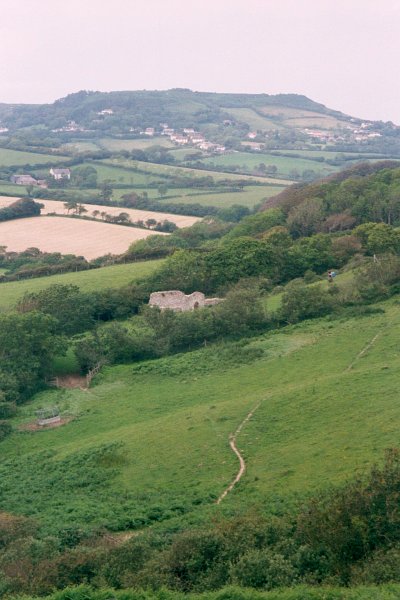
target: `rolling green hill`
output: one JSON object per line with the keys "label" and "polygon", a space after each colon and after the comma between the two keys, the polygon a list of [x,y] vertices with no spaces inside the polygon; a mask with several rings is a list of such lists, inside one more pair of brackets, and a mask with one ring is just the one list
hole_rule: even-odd
{"label": "rolling green hill", "polygon": [[188,89],[172,89],[163,91],[145,91],[99,92],[83,91],[72,94],[46,105],[14,105],[0,104],[0,119],[9,130],[4,138],[5,143],[22,144],[24,137],[31,145],[39,147],[53,140],[56,147],[74,151],[89,151],[147,149],[153,140],[143,134],[140,143],[140,132],[148,128],[155,128],[154,145],[161,145],[166,149],[171,148],[171,143],[166,137],[160,138],[163,122],[177,130],[196,128],[215,143],[228,142],[229,147],[247,139],[248,132],[256,132],[261,142],[271,149],[310,149],[357,152],[369,152],[400,155],[400,129],[391,123],[374,122],[352,117],[331,109],[302,95],[294,94],[230,94],[203,92],[194,92]]}
{"label": "rolling green hill", "polygon": [[[251,505],[263,506],[267,512],[274,513],[315,491],[344,481],[356,471],[362,472],[382,456],[383,449],[398,444],[397,423],[400,411],[397,400],[399,356],[397,342],[400,331],[400,307],[396,299],[382,304],[385,313],[349,319],[307,322],[252,339],[247,345],[227,344],[145,363],[106,368],[89,391],[68,389],[43,392],[22,408],[15,425],[17,430],[2,443],[0,509],[15,513],[35,516],[49,531],[68,526],[103,526],[116,530],[143,528],[158,521],[199,522],[217,515],[245,511]],[[72,420],[60,429],[36,432],[18,431],[18,427],[34,419],[37,408],[55,404]],[[219,506],[214,503],[238,472],[238,463],[228,444],[229,436],[256,406],[255,414],[244,426],[236,441],[247,465],[246,475]],[[254,348],[262,355],[254,359]]]}

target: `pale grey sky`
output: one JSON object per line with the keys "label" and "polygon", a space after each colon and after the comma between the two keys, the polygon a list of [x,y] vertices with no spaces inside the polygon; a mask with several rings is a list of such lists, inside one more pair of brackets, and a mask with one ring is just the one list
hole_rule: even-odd
{"label": "pale grey sky", "polygon": [[400,61],[400,0],[0,0],[0,102],[50,102],[69,93],[83,89],[107,91],[183,87],[204,91],[261,93],[300,92],[332,108],[363,118],[390,120],[400,124],[400,86],[398,72]]}

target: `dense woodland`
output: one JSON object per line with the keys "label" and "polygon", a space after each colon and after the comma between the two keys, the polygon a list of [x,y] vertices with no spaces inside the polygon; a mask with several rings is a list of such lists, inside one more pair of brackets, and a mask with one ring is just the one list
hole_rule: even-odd
{"label": "dense woodland", "polygon": [[[231,354],[249,362],[256,358],[257,349],[246,351],[240,341],[313,318],[344,319],[348,316],[380,313],[374,303],[397,295],[400,291],[400,168],[386,163],[357,167],[320,183],[290,188],[262,210],[246,216],[237,208],[226,212],[224,219],[212,216],[190,228],[136,242],[119,261],[133,261],[166,256],[165,262],[151,275],[126,287],[85,293],[75,286],[53,285],[40,292],[25,294],[12,312],[0,315],[0,442],[12,433],[12,419],[36,391],[45,388],[53,373],[53,357],[73,351],[83,374],[98,364],[134,363],[139,371],[143,361],[186,352],[214,342],[232,341]],[[122,544],[107,543],[104,530],[64,527],[62,522],[46,529],[33,519],[0,512],[0,595],[30,594],[41,595],[75,584],[90,584],[94,589],[127,587],[157,591],[166,588],[181,593],[212,592],[228,585],[266,590],[297,584],[351,586],[399,581],[400,563],[400,451],[392,449],[370,473],[344,485],[301,500],[294,510],[283,510],[274,516],[266,516],[254,506],[238,519],[222,518],[211,524],[167,532],[145,527],[163,520],[161,512],[149,514],[141,522],[126,522],[125,515],[115,515],[114,529],[120,531],[135,529],[144,530]],[[199,290],[225,299],[217,306],[186,313],[150,309],[147,305],[150,292],[162,289]],[[102,449],[98,457],[88,453],[78,465],[66,462],[61,466],[78,485],[83,472],[89,478],[93,494],[105,476],[100,465],[119,452],[117,447]],[[12,257],[3,252],[1,267],[9,259],[15,272],[31,263],[65,265],[72,258],[30,252]],[[355,274],[349,285],[321,285],[328,269],[344,269]],[[265,297],[272,294],[282,294],[281,306],[274,312],[266,309]],[[224,597],[242,598],[239,588],[231,588]],[[320,598],[312,591],[301,598]],[[85,599],[96,593],[86,589]],[[149,361],[142,367],[151,370]]]}

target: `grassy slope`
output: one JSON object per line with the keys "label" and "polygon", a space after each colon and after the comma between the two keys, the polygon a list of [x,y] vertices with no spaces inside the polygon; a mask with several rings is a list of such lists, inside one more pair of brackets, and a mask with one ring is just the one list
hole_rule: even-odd
{"label": "grassy slope", "polygon": [[[126,526],[140,516],[153,514],[155,509],[170,517],[183,506],[189,512],[188,519],[203,519],[222,511],[231,513],[259,503],[272,511],[318,488],[338,483],[382,457],[383,448],[398,444],[397,422],[400,416],[398,400],[398,370],[400,363],[397,340],[400,333],[400,306],[392,301],[385,304],[386,313],[345,321],[313,321],[252,340],[251,345],[264,348],[264,356],[251,364],[228,365],[220,352],[211,347],[197,352],[153,362],[149,373],[135,373],[130,365],[107,368],[90,392],[54,390],[40,394],[23,411],[22,420],[32,420],[36,407],[46,404],[57,404],[78,418],[63,428],[36,434],[16,433],[2,443],[3,456],[15,456],[15,465],[5,470],[0,459],[0,474],[5,484],[0,509],[35,514],[49,524],[57,518],[70,523],[115,523],[116,513],[126,514]],[[109,474],[98,488],[74,487],[74,495],[68,489],[67,481],[74,481],[77,460],[83,469],[81,477],[90,477],[91,467],[80,462],[82,453],[111,442],[120,442],[123,448],[106,460],[95,462],[98,468],[118,467],[118,475]],[[247,461],[248,469],[245,477],[233,493],[218,507],[213,502],[235,475],[239,465],[228,447],[228,436],[259,401],[260,407],[240,435],[238,443]],[[346,370],[358,354],[379,331],[380,337],[350,371]],[[59,486],[42,477],[45,470],[56,473],[60,470],[66,482]],[[21,473],[28,464],[36,466],[29,471],[29,490],[38,490],[35,497],[21,483]],[[60,460],[70,461],[66,471]],[[44,451],[54,453],[52,457],[41,455]]]}
{"label": "grassy slope", "polygon": [[98,141],[98,146],[107,150],[116,151],[126,150],[129,151],[135,149],[145,150],[153,146],[162,146],[166,148],[173,148],[174,146],[167,136],[160,136],[158,137],[150,137],[135,139],[104,138]]}
{"label": "grassy slope", "polygon": [[240,175],[236,174],[195,169],[186,167],[180,167],[155,163],[137,161],[133,161],[126,159],[105,159],[102,164],[110,166],[121,166],[128,168],[136,167],[152,175],[162,174],[170,176],[178,176],[199,177],[212,176],[216,182],[222,179],[239,180],[249,179],[255,181],[266,184],[287,185],[291,182],[274,178]]}
{"label": "grassy slope", "polygon": [[268,165],[275,165],[278,169],[279,174],[287,176],[292,169],[297,169],[300,173],[304,170],[312,169],[319,173],[321,177],[338,170],[335,167],[316,161],[293,157],[294,158],[273,155],[265,153],[256,153],[236,152],[234,153],[210,158],[203,160],[207,164],[212,164],[220,168],[226,166],[239,165],[249,171],[251,171],[261,163]]}
{"label": "grassy slope", "polygon": [[171,190],[169,194],[179,194],[184,191],[186,193],[176,198],[161,200],[166,203],[170,202],[174,203],[185,204],[199,203],[208,206],[213,206],[218,208],[227,207],[237,204],[243,205],[251,208],[266,198],[276,195],[285,188],[276,186],[246,186],[243,191],[237,192],[214,193],[210,192],[205,194],[197,195],[190,194],[194,190]]}
{"label": "grassy slope", "polygon": [[285,126],[280,123],[278,119],[274,120],[270,119],[259,114],[251,108],[229,108],[225,110],[227,110],[234,118],[241,122],[245,122],[249,125],[251,129],[264,131],[267,130],[282,130]]}
{"label": "grassy slope", "polygon": [[161,264],[162,260],[155,260],[143,262],[117,265],[90,270],[56,275],[12,282],[0,283],[0,312],[10,309],[25,292],[37,292],[54,284],[73,284],[78,286],[84,291],[89,291],[113,287],[118,287],[147,276]]}
{"label": "grassy slope", "polygon": [[55,155],[26,152],[13,150],[4,148],[0,148],[0,165],[3,166],[47,163],[51,162],[58,163],[68,159],[68,158]]}

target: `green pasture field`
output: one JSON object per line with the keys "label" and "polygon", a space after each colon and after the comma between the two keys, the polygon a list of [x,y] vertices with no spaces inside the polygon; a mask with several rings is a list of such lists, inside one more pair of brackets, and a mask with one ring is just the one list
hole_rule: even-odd
{"label": "green pasture field", "polygon": [[[201,350],[135,365],[108,367],[96,379],[89,392],[77,390],[54,390],[42,392],[22,408],[14,426],[33,421],[37,408],[55,404],[73,420],[63,427],[34,433],[15,431],[1,446],[0,475],[3,486],[0,510],[34,516],[50,530],[71,526],[105,526],[114,530],[139,529],[158,521],[176,523],[200,523],[222,514],[237,514],[254,506],[263,507],[268,512],[283,511],[316,490],[339,484],[382,459],[384,449],[398,444],[398,421],[400,417],[398,394],[400,307],[395,298],[380,305],[386,312],[357,318],[310,321],[251,339],[248,344],[211,345]],[[236,442],[248,466],[245,476],[220,505],[214,503],[238,472],[238,460],[229,448],[229,436],[255,407],[254,415],[244,426]],[[250,351],[256,348],[263,354],[255,359]]]}
{"label": "green pasture field", "polygon": [[55,275],[12,282],[0,283],[0,312],[11,309],[20,298],[27,292],[37,292],[50,286],[56,284],[72,284],[76,285],[83,291],[90,291],[115,287],[119,287],[148,276],[162,263],[162,260],[154,260],[134,263],[116,265],[83,271]]}
{"label": "green pasture field", "polygon": [[167,136],[151,137],[146,136],[145,138],[133,139],[102,138],[97,143],[99,147],[111,151],[117,151],[125,150],[129,151],[135,149],[145,150],[153,146],[162,146],[166,148],[171,148],[174,146]]}
{"label": "green pasture field", "polygon": [[[148,176],[146,173],[138,172],[133,168],[130,170],[123,168],[119,168],[118,163],[113,164],[107,161],[97,161],[90,164],[96,169],[98,176],[98,181],[101,182],[107,179],[115,181],[114,182],[128,185],[132,184],[137,185],[145,185],[151,182],[157,181],[156,173],[150,173]],[[84,165],[89,167],[89,163]],[[131,167],[135,166],[131,162]],[[160,182],[164,182],[164,178]]]}
{"label": "green pasture field", "polygon": [[118,165],[130,168],[135,167],[152,174],[166,175],[172,177],[176,176],[201,177],[209,176],[213,177],[216,182],[222,179],[229,179],[234,181],[239,180],[250,180],[273,185],[287,185],[291,182],[277,178],[242,175],[224,172],[217,172],[186,167],[180,167],[155,163],[136,161],[132,161],[125,159],[107,159],[101,162],[106,165]]}
{"label": "green pasture field", "polygon": [[321,177],[336,171],[338,168],[316,161],[306,160],[294,157],[293,158],[280,156],[259,152],[255,153],[241,152],[236,152],[231,154],[227,154],[210,158],[204,159],[204,163],[210,165],[212,164],[218,168],[222,168],[226,166],[231,166],[238,165],[245,170],[251,171],[261,163],[267,165],[275,165],[278,169],[278,174],[288,176],[291,169],[296,169],[300,172],[311,169],[315,170]]}
{"label": "green pasture field", "polygon": [[[193,195],[193,190],[188,190],[187,193],[178,198],[161,200],[161,202],[170,202],[184,204],[198,203],[207,206],[212,206],[218,208],[225,208],[233,205],[238,204],[251,208],[263,200],[271,197],[280,193],[285,188],[282,186],[249,186],[238,192],[212,193],[211,190],[209,194]],[[179,190],[171,190],[170,194],[181,191]]]}
{"label": "green pasture field", "polygon": [[31,165],[45,163],[59,163],[69,158],[63,156],[20,151],[4,148],[0,148],[0,167],[5,167],[15,165]]}
{"label": "green pasture field", "polygon": [[237,120],[243,122],[248,123],[251,129],[256,130],[280,130],[284,128],[284,124],[280,123],[278,119],[270,119],[267,117],[263,117],[253,110],[249,108],[226,108],[227,112],[231,115]]}
{"label": "green pasture field", "polygon": [[17,185],[10,183],[11,184],[0,182],[0,195],[7,195],[12,196],[19,197],[26,194],[26,186]]}
{"label": "green pasture field", "polygon": [[62,149],[69,153],[94,152],[101,150],[99,146],[96,141],[84,140],[86,141],[79,141],[69,142],[63,145]]}
{"label": "green pasture field", "polygon": [[169,151],[169,155],[172,155],[176,160],[180,161],[184,161],[187,154],[190,154],[195,152],[199,152],[203,154],[199,149],[190,147],[191,148],[180,148],[172,150]]}
{"label": "green pasture field", "polygon": [[[342,158],[346,157],[347,158],[352,157],[353,153],[349,152],[338,152],[334,150],[331,151],[327,150],[286,150],[286,149],[281,151],[285,154],[290,154],[313,157],[323,157],[326,159],[334,159],[337,157]],[[354,153],[354,160],[369,160],[371,156],[376,156],[380,154],[375,153]],[[383,154],[381,156],[382,160],[386,158]]]}

